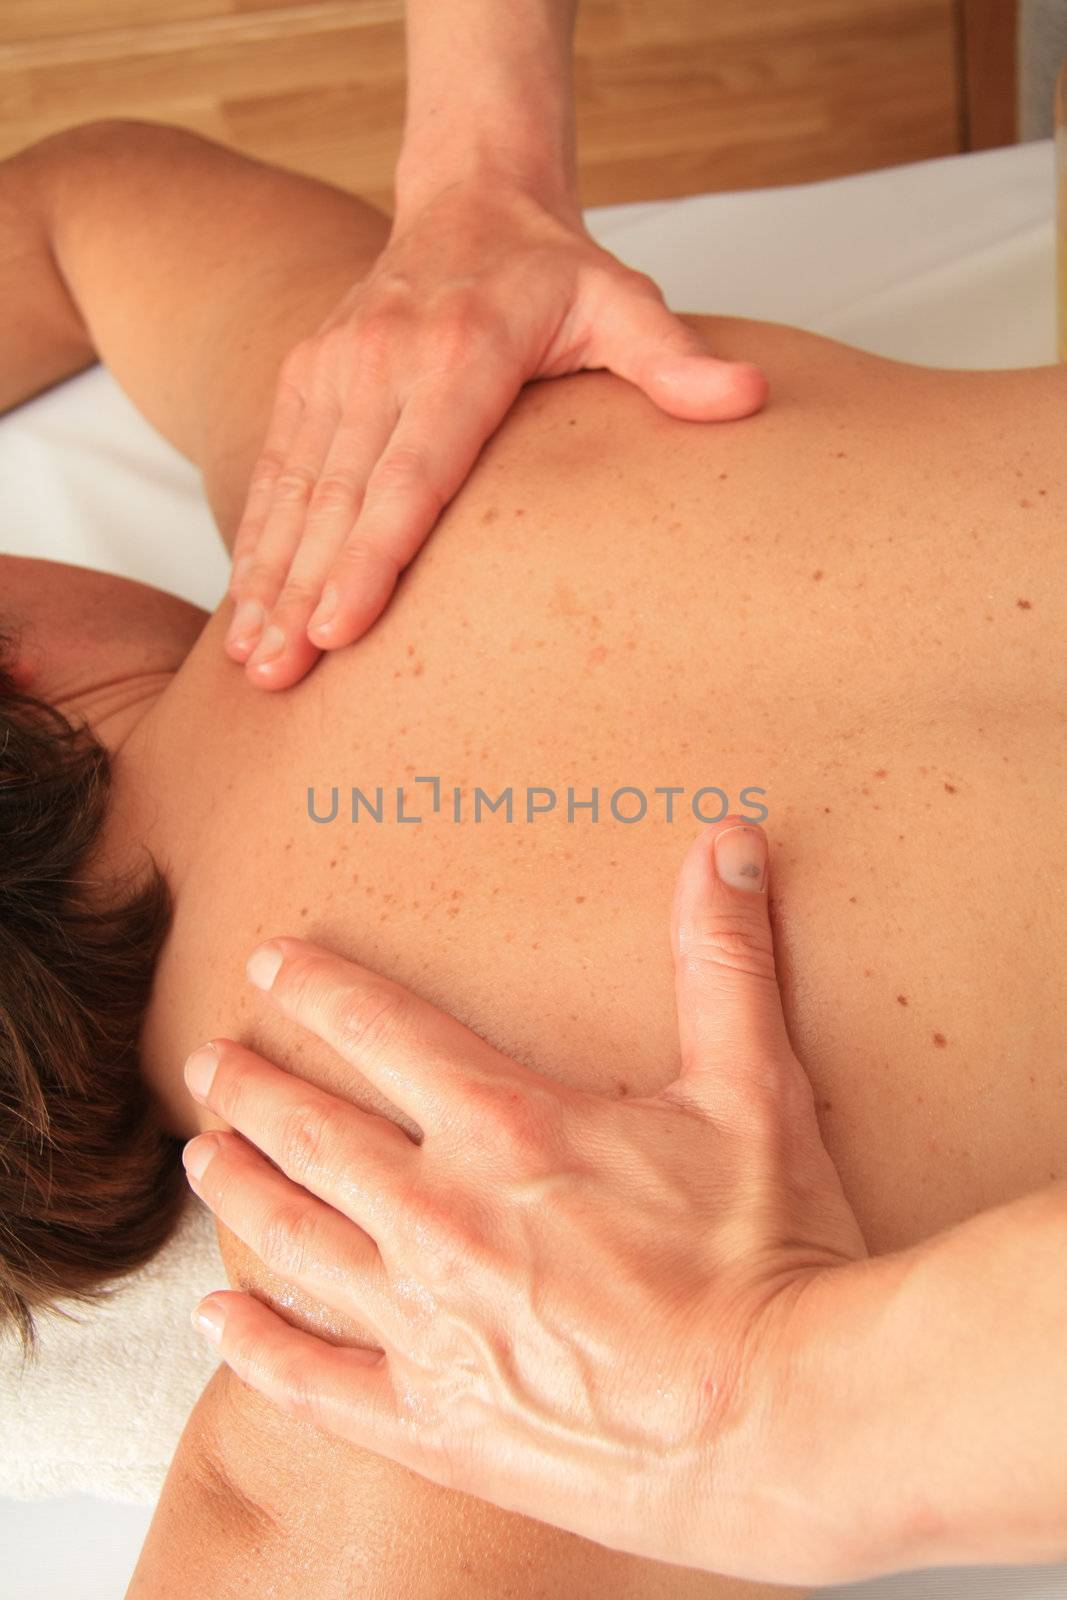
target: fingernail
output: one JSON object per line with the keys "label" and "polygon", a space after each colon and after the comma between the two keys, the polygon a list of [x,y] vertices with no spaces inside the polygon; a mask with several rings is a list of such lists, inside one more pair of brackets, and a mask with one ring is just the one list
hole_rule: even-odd
{"label": "fingernail", "polygon": [[208,1301],[194,1308],[191,1314],[191,1321],[195,1329],[215,1345],[220,1344],[225,1318],[223,1310],[217,1303]]}
{"label": "fingernail", "polygon": [[202,1102],[207,1099],[218,1064],[218,1053],[214,1045],[210,1043],[196,1049],[187,1059],[184,1068],[184,1074],[186,1085],[193,1098]]}
{"label": "fingernail", "polygon": [[324,589],[318,605],[311,617],[308,625],[309,629],[318,629],[329,625],[336,613],[338,601],[338,591],[334,585],[327,585]]}
{"label": "fingernail", "polygon": [[246,973],[251,982],[266,992],[270,990],[283,961],[283,955],[276,945],[266,944],[255,949],[247,960]]}
{"label": "fingernail", "polygon": [[281,628],[275,624],[270,624],[263,633],[259,643],[249,660],[249,665],[256,666],[264,664],[277,658],[282,652],[286,643],[286,637]]}
{"label": "fingernail", "polygon": [[264,607],[259,601],[247,599],[240,602],[236,608],[226,638],[227,644],[250,643],[259,635],[263,627],[266,615]]}
{"label": "fingernail", "polygon": [[721,880],[732,887],[752,892],[762,892],[765,884],[767,857],[767,839],[761,829],[745,825],[735,825],[718,834],[715,839],[714,850],[716,869]]}
{"label": "fingernail", "polygon": [[218,1141],[211,1137],[198,1135],[195,1139],[189,1142],[182,1151],[182,1160],[185,1169],[192,1179],[199,1181],[217,1152]]}

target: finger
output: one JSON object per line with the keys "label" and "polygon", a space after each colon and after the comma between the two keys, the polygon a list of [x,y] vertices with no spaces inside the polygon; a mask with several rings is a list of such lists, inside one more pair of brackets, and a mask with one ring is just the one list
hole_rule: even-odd
{"label": "finger", "polygon": [[730,1110],[760,1102],[763,1090],[779,1085],[782,1075],[799,1071],[788,1039],[776,974],[766,891],[767,840],[760,826],[729,816],[699,836],[686,855],[677,886],[672,924],[682,1075],[671,1088],[693,1098],[710,1113],[729,1114]]}
{"label": "finger", "polygon": [[[314,411],[306,409],[285,461],[273,481],[269,505],[250,563],[242,573],[242,598],[227,635],[226,648],[232,658],[251,660],[260,653],[268,657],[273,642],[267,638],[266,618],[281,589],[302,532],[310,499],[336,426],[337,409],[316,407]],[[254,634],[257,617],[262,632]],[[251,651],[245,649],[249,640],[254,644]]]}
{"label": "finger", "polygon": [[425,1444],[415,1445],[410,1424],[398,1408],[385,1354],[353,1346],[337,1346],[293,1326],[252,1295],[233,1291],[212,1293],[193,1312],[194,1325],[209,1338],[234,1373],[284,1412],[420,1471],[429,1453]]}
{"label": "finger", "polygon": [[287,1178],[243,1138],[226,1130],[199,1135],[185,1146],[182,1156],[190,1186],[226,1227],[247,1245],[270,1270],[337,1311],[354,1318],[380,1336],[397,1331],[392,1298],[378,1247],[364,1230]]}
{"label": "finger", "polygon": [[248,974],[287,1017],[311,1031],[355,1067],[401,1111],[406,1113],[429,1135],[461,1115],[463,1089],[473,1081],[538,1077],[495,1049],[463,1024],[394,982],[309,943],[291,938],[278,938],[256,948],[248,961]]}
{"label": "finger", "polygon": [[417,1146],[393,1121],[364,1110],[277,1066],[231,1040],[219,1039],[193,1053],[184,1066],[188,1091],[272,1160],[288,1178],[342,1213],[372,1237],[384,1253],[395,1243],[395,1230],[402,1220],[402,1201],[413,1180]]}
{"label": "finger", "polygon": [[603,318],[590,344],[587,365],[605,367],[638,386],[663,412],[688,421],[736,420],[759,410],[766,402],[768,387],[763,371],[751,363],[727,361],[711,356],[695,331],[686,327],[665,305],[659,295],[632,289],[624,307]]}
{"label": "finger", "polygon": [[276,480],[286,461],[303,416],[304,404],[302,392],[295,384],[282,377],[279,382],[264,442],[251,474],[245,503],[232,550],[232,566],[228,594],[239,605],[244,593],[243,584],[268,513]]}
{"label": "finger", "polygon": [[313,642],[326,649],[348,644],[366,632],[388,603],[399,574],[423,544],[444,507],[463,484],[488,437],[495,431],[520,390],[522,375],[513,364],[498,358],[480,363],[473,355],[467,369],[479,375],[457,401],[456,381],[426,383],[412,393],[369,479],[359,518],[327,575],[322,604],[311,618],[309,632]]}
{"label": "finger", "polygon": [[395,425],[397,414],[395,402],[366,392],[347,405],[345,415],[335,433],[310,500],[304,530],[283,587],[266,622],[279,630],[285,642],[277,656],[250,664],[249,676],[263,688],[285,688],[300,680],[322,653],[308,636],[308,621],[320,602],[326,578],[357,519],[369,476]]}

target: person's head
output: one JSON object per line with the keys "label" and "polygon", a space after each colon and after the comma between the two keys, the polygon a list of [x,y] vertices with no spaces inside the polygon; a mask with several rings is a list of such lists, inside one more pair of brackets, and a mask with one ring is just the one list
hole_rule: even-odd
{"label": "person's head", "polygon": [[91,1302],[109,1282],[150,1258],[172,1231],[185,1194],[178,1142],[166,1133],[139,1069],[139,1037],[155,964],[171,916],[168,887],[153,861],[136,880],[104,882],[93,876],[93,853],[107,812],[110,777],[109,755],[86,728],[76,726],[55,708],[20,690],[12,674],[13,641],[0,634],[0,1326],[14,1327],[28,1351],[35,1339],[34,1313],[67,1296]]}

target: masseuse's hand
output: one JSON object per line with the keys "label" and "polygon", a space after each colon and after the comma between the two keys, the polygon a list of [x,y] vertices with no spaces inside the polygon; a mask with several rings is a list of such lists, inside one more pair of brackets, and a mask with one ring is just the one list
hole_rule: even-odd
{"label": "masseuse's hand", "polygon": [[410,562],[527,380],[604,367],[633,382],[671,415],[694,420],[734,419],[759,409],[767,391],[762,373],[751,365],[715,360],[696,335],[667,310],[656,285],[593,244],[575,206],[550,211],[523,190],[456,183],[411,213],[398,214],[389,243],[367,278],[356,284],[319,330],[295,348],[283,364],[269,428],[236,539],[230,593],[237,606],[225,647],[256,685],[285,688],[303,677],[323,651],[347,645],[365,633],[387,604],[401,570]]}
{"label": "masseuse's hand", "polygon": [[673,921],[682,1076],[656,1096],[617,1099],[569,1088],[502,1055],[470,1030],[387,980],[297,939],[275,939],[254,952],[248,971],[281,1011],[325,1040],[425,1132],[419,1145],[392,1121],[365,1112],[225,1039],[191,1059],[186,1078],[193,1092],[205,1060],[216,1070],[202,1101],[236,1131],[200,1135],[185,1150],[194,1190],[275,1272],[373,1331],[383,1353],[335,1346],[293,1327],[250,1294],[214,1293],[201,1307],[231,1368],[280,1406],[433,1479],[620,1549],[762,1580],[821,1582],[849,1574],[850,1540],[833,1527],[812,1434],[808,1352],[831,1309],[820,1286],[866,1255],[863,1238],[818,1130],[811,1087],[787,1039],[775,976],[765,888],[763,831],[727,821],[696,840],[681,870]]}

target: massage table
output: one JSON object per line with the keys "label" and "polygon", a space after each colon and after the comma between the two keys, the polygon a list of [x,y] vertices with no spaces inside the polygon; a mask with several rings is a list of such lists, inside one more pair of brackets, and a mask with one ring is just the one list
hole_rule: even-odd
{"label": "massage table", "polygon": [[[1056,360],[1053,145],[1045,141],[806,185],[601,208],[587,214],[593,236],[631,265],[654,276],[675,308],[786,321],[897,359],[965,369],[1038,365]],[[49,1319],[42,1330],[43,1360],[31,1374],[21,1373],[13,1345],[0,1343],[0,1598],[12,1600],[119,1600],[134,1566],[182,1422],[214,1364],[211,1352],[189,1327],[188,1312],[201,1295],[225,1282],[209,1216],[191,1199],[177,1236],[146,1268],[123,1281],[113,1304],[80,1313],[80,1324]],[[211,609],[223,594],[228,567],[193,469],[153,432],[103,369],[94,368],[0,419],[0,476],[4,498],[0,550],[72,562],[143,579]],[[1067,1571],[1064,1567],[949,1569],[899,1575],[825,1592],[842,1600],[1067,1600]]]}

